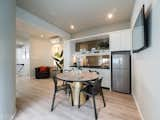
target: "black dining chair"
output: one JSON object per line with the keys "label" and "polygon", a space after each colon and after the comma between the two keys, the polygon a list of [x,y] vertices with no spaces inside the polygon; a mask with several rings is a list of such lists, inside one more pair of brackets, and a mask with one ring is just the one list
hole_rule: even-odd
{"label": "black dining chair", "polygon": [[[89,70],[86,72],[94,72],[98,74],[99,76],[99,72],[94,70]],[[89,84],[88,82],[84,82],[82,83],[84,87],[85,86]],[[93,82],[95,81],[91,81],[89,82]],[[88,98],[87,97],[87,99],[88,99]]]}
{"label": "black dining chair", "polygon": [[55,96],[56,98],[56,93],[63,90],[66,92],[69,91],[69,95],[71,95],[71,99],[72,105],[73,107],[74,100],[73,102],[73,97],[72,90],[70,84],[66,82],[65,84],[59,85],[58,86],[58,81],[56,77],[57,74],[61,72],[55,71],[54,75],[53,76],[54,88],[54,92],[52,102],[51,110],[52,112],[54,108]]}
{"label": "black dining chair", "polygon": [[88,82],[88,85],[84,88],[80,90],[79,97],[79,101],[78,108],[80,108],[80,94],[82,93],[90,97],[92,97],[93,101],[95,115],[95,119],[97,120],[97,113],[95,100],[95,96],[100,93],[100,94],[102,97],[103,102],[104,104],[104,108],[106,105],[103,93],[101,85],[102,81],[103,78],[101,77],[102,78],[98,78],[97,81],[96,79],[94,83],[90,82]]}

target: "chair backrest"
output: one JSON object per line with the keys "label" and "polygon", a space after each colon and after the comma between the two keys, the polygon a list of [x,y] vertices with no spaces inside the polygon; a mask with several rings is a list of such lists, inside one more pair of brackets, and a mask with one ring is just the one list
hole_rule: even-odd
{"label": "chair backrest", "polygon": [[103,78],[102,76],[101,78],[99,78],[96,80],[95,81],[93,84],[92,91],[93,94],[98,94],[101,90],[101,85]]}

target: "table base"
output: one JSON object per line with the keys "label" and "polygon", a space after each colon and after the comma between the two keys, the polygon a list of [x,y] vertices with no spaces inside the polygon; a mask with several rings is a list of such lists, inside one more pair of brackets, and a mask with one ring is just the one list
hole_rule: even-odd
{"label": "table base", "polygon": [[[80,82],[75,82],[71,84],[71,87],[73,95],[74,105],[78,105],[79,99],[79,93],[82,88],[83,88],[83,84]],[[86,94],[85,96],[82,92],[80,95],[80,103],[81,105],[85,103],[86,101]]]}

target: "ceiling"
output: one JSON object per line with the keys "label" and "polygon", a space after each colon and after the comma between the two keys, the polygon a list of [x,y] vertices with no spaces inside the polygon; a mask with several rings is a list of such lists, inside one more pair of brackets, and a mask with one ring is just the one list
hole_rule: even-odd
{"label": "ceiling", "polygon": [[[17,0],[17,5],[22,8],[39,17],[45,20],[50,23],[55,25],[67,32],[70,33],[75,33],[83,31],[83,30],[92,29],[92,28],[107,25],[105,26],[121,22],[127,22],[130,20],[132,13],[134,2],[134,0]],[[108,12],[109,13],[113,13],[113,17],[110,21],[107,17]],[[71,31],[70,26],[72,23],[75,27],[74,31],[73,29]]]}
{"label": "ceiling", "polygon": [[[24,37],[29,35],[29,36],[43,39],[48,39],[56,35],[53,33],[49,33],[51,32],[46,31],[43,29],[36,27],[38,26],[33,26],[29,24],[28,24],[25,22],[19,19],[16,19],[16,34],[20,36],[24,36]],[[42,33],[44,37],[42,38],[41,37]]]}

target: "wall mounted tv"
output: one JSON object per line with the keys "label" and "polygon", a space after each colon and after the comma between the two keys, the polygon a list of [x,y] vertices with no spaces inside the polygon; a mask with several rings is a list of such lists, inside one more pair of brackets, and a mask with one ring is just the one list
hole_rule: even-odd
{"label": "wall mounted tv", "polygon": [[147,20],[145,16],[145,13],[144,4],[140,12],[139,13],[133,28],[132,35],[133,35],[132,42],[132,47],[133,53],[136,53],[141,51],[148,47],[148,33]]}

